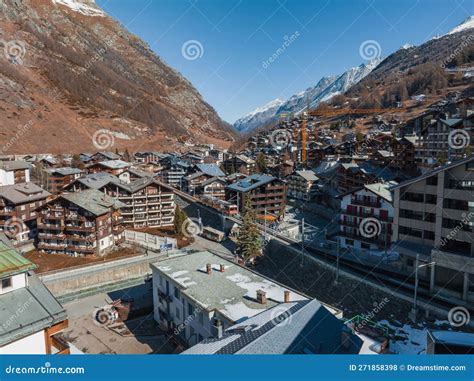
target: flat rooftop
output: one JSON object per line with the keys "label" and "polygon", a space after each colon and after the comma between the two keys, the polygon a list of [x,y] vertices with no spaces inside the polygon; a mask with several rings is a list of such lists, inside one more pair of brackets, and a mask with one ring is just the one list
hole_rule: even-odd
{"label": "flat rooftop", "polygon": [[[309,299],[306,296],[277,283],[235,263],[210,252],[205,251],[189,254],[183,254],[152,264],[152,268],[157,270],[180,285],[182,293],[208,310],[217,310],[231,321],[238,323],[284,302],[284,291],[290,291],[290,301],[295,302]],[[257,289],[266,292],[267,304],[260,304],[256,298]],[[212,274],[207,274],[206,269],[207,263],[212,265]],[[225,267],[224,273],[219,271],[221,264]]]}

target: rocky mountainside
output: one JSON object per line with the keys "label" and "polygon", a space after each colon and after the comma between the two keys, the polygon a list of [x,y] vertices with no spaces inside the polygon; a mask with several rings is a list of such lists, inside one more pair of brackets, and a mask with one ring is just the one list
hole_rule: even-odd
{"label": "rocky mountainside", "polygon": [[322,77],[314,87],[311,87],[291,97],[286,101],[281,103],[279,107],[274,106],[270,108],[265,106],[259,108],[235,122],[233,126],[237,130],[243,132],[249,132],[256,128],[275,122],[280,114],[298,114],[305,110],[307,107],[314,108],[319,104],[330,99],[339,94],[343,93],[363,79],[367,75],[381,62],[381,58],[376,58],[367,63],[350,69],[338,76]]}
{"label": "rocky mountainside", "polygon": [[225,147],[233,141],[234,133],[231,127],[220,119],[215,111],[186,79],[167,65],[143,42],[106,14],[91,0],[1,0],[0,5],[0,41],[3,46],[0,56],[0,145],[4,154],[32,152],[78,152],[82,150],[113,149],[176,149],[178,144],[188,141],[214,143]]}

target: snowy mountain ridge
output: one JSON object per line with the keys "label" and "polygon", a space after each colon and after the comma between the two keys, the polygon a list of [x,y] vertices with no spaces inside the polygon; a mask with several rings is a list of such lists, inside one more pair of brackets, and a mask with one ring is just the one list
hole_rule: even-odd
{"label": "snowy mountain ridge", "polygon": [[314,108],[320,103],[326,101],[339,94],[343,93],[361,80],[371,72],[382,60],[382,58],[377,58],[356,67],[351,68],[338,76],[331,76],[321,78],[316,85],[290,97],[285,102],[278,99],[258,108],[236,121],[233,126],[237,130],[241,132],[248,132],[278,119],[278,115],[291,113],[296,115],[304,111],[307,107]]}

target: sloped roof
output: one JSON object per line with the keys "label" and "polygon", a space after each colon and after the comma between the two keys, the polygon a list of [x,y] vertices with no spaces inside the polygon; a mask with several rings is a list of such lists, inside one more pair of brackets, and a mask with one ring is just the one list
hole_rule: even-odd
{"label": "sloped roof", "polygon": [[226,175],[222,171],[217,165],[213,164],[198,164],[195,166],[199,169],[198,170],[210,176],[215,177],[223,177]]}
{"label": "sloped roof", "polygon": [[[36,268],[36,265],[28,260],[20,254],[14,248],[7,244],[3,241],[0,241],[0,278],[8,277],[16,274],[25,272]],[[7,239],[3,232],[1,233],[5,240]]]}
{"label": "sloped roof", "polygon": [[64,194],[61,197],[66,200],[91,213],[97,216],[103,215],[111,210],[109,209],[118,209],[126,206],[125,204],[95,189],[90,189],[80,192],[75,192]]}
{"label": "sloped roof", "polygon": [[400,188],[417,182],[432,176],[440,172],[454,168],[458,166],[463,165],[470,162],[474,160],[474,153],[468,157],[454,162],[443,165],[425,173],[420,176],[414,178],[403,182],[399,184],[392,187],[392,190]]}
{"label": "sloped roof", "polygon": [[209,338],[186,350],[183,354],[301,354],[310,353],[321,354],[350,353],[357,354],[362,346],[362,340],[349,332],[348,349],[342,345],[342,331],[347,330],[342,321],[339,320],[316,299],[281,304],[252,317],[238,324],[229,327],[221,338]]}
{"label": "sloped roof", "polygon": [[272,182],[272,181],[277,179],[276,177],[268,175],[262,174],[254,174],[232,184],[228,185],[228,189],[241,192],[245,192],[250,191],[268,183]]}
{"label": "sloped roof", "polygon": [[[306,296],[291,290],[248,269],[210,252],[204,251],[195,253],[176,256],[151,264],[152,268],[156,269],[180,285],[181,292],[208,310],[216,310],[227,319],[236,323],[255,315],[273,306],[281,304],[284,300],[284,290],[290,291],[290,301],[307,300]],[[259,288],[267,294],[267,304],[261,304],[256,299],[256,292]],[[206,264],[211,264],[213,269],[211,275],[206,273]],[[219,269],[221,264],[225,266],[225,271],[220,273]]]}
{"label": "sloped roof", "polygon": [[12,161],[0,161],[0,169],[3,169],[7,171],[10,171],[22,169],[29,169],[31,166],[28,162],[19,160],[14,160]]}
{"label": "sloped roof", "polygon": [[31,202],[34,201],[44,199],[51,195],[51,194],[35,184],[31,182],[26,183],[19,183],[11,185],[0,186],[0,196],[6,199],[15,204]]}
{"label": "sloped roof", "polygon": [[0,329],[0,347],[43,330],[67,319],[67,315],[65,310],[41,281],[33,274],[28,274],[28,286],[11,291],[0,295],[0,320],[6,327],[6,329]]}
{"label": "sloped roof", "polygon": [[318,178],[313,170],[300,170],[296,171],[297,174],[305,179],[305,180],[310,181],[316,181],[320,178]]}

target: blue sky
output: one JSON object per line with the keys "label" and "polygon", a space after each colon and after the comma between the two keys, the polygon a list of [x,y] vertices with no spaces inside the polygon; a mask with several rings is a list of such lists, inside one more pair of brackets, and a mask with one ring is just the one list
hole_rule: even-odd
{"label": "blue sky", "polygon": [[[121,22],[126,28],[146,41],[165,62],[183,74],[200,92],[206,101],[213,106],[224,120],[231,122],[260,106],[276,98],[284,99],[315,84],[323,76],[338,74],[363,62],[359,49],[363,41],[374,40],[380,46],[382,57],[390,54],[406,43],[418,45],[436,35],[445,33],[474,13],[474,0],[258,0],[95,0],[110,15]],[[275,53],[277,57],[272,63],[266,60]],[[282,47],[287,40],[287,46],[277,54],[277,49]],[[183,46],[188,46],[189,50],[183,50]]]}

